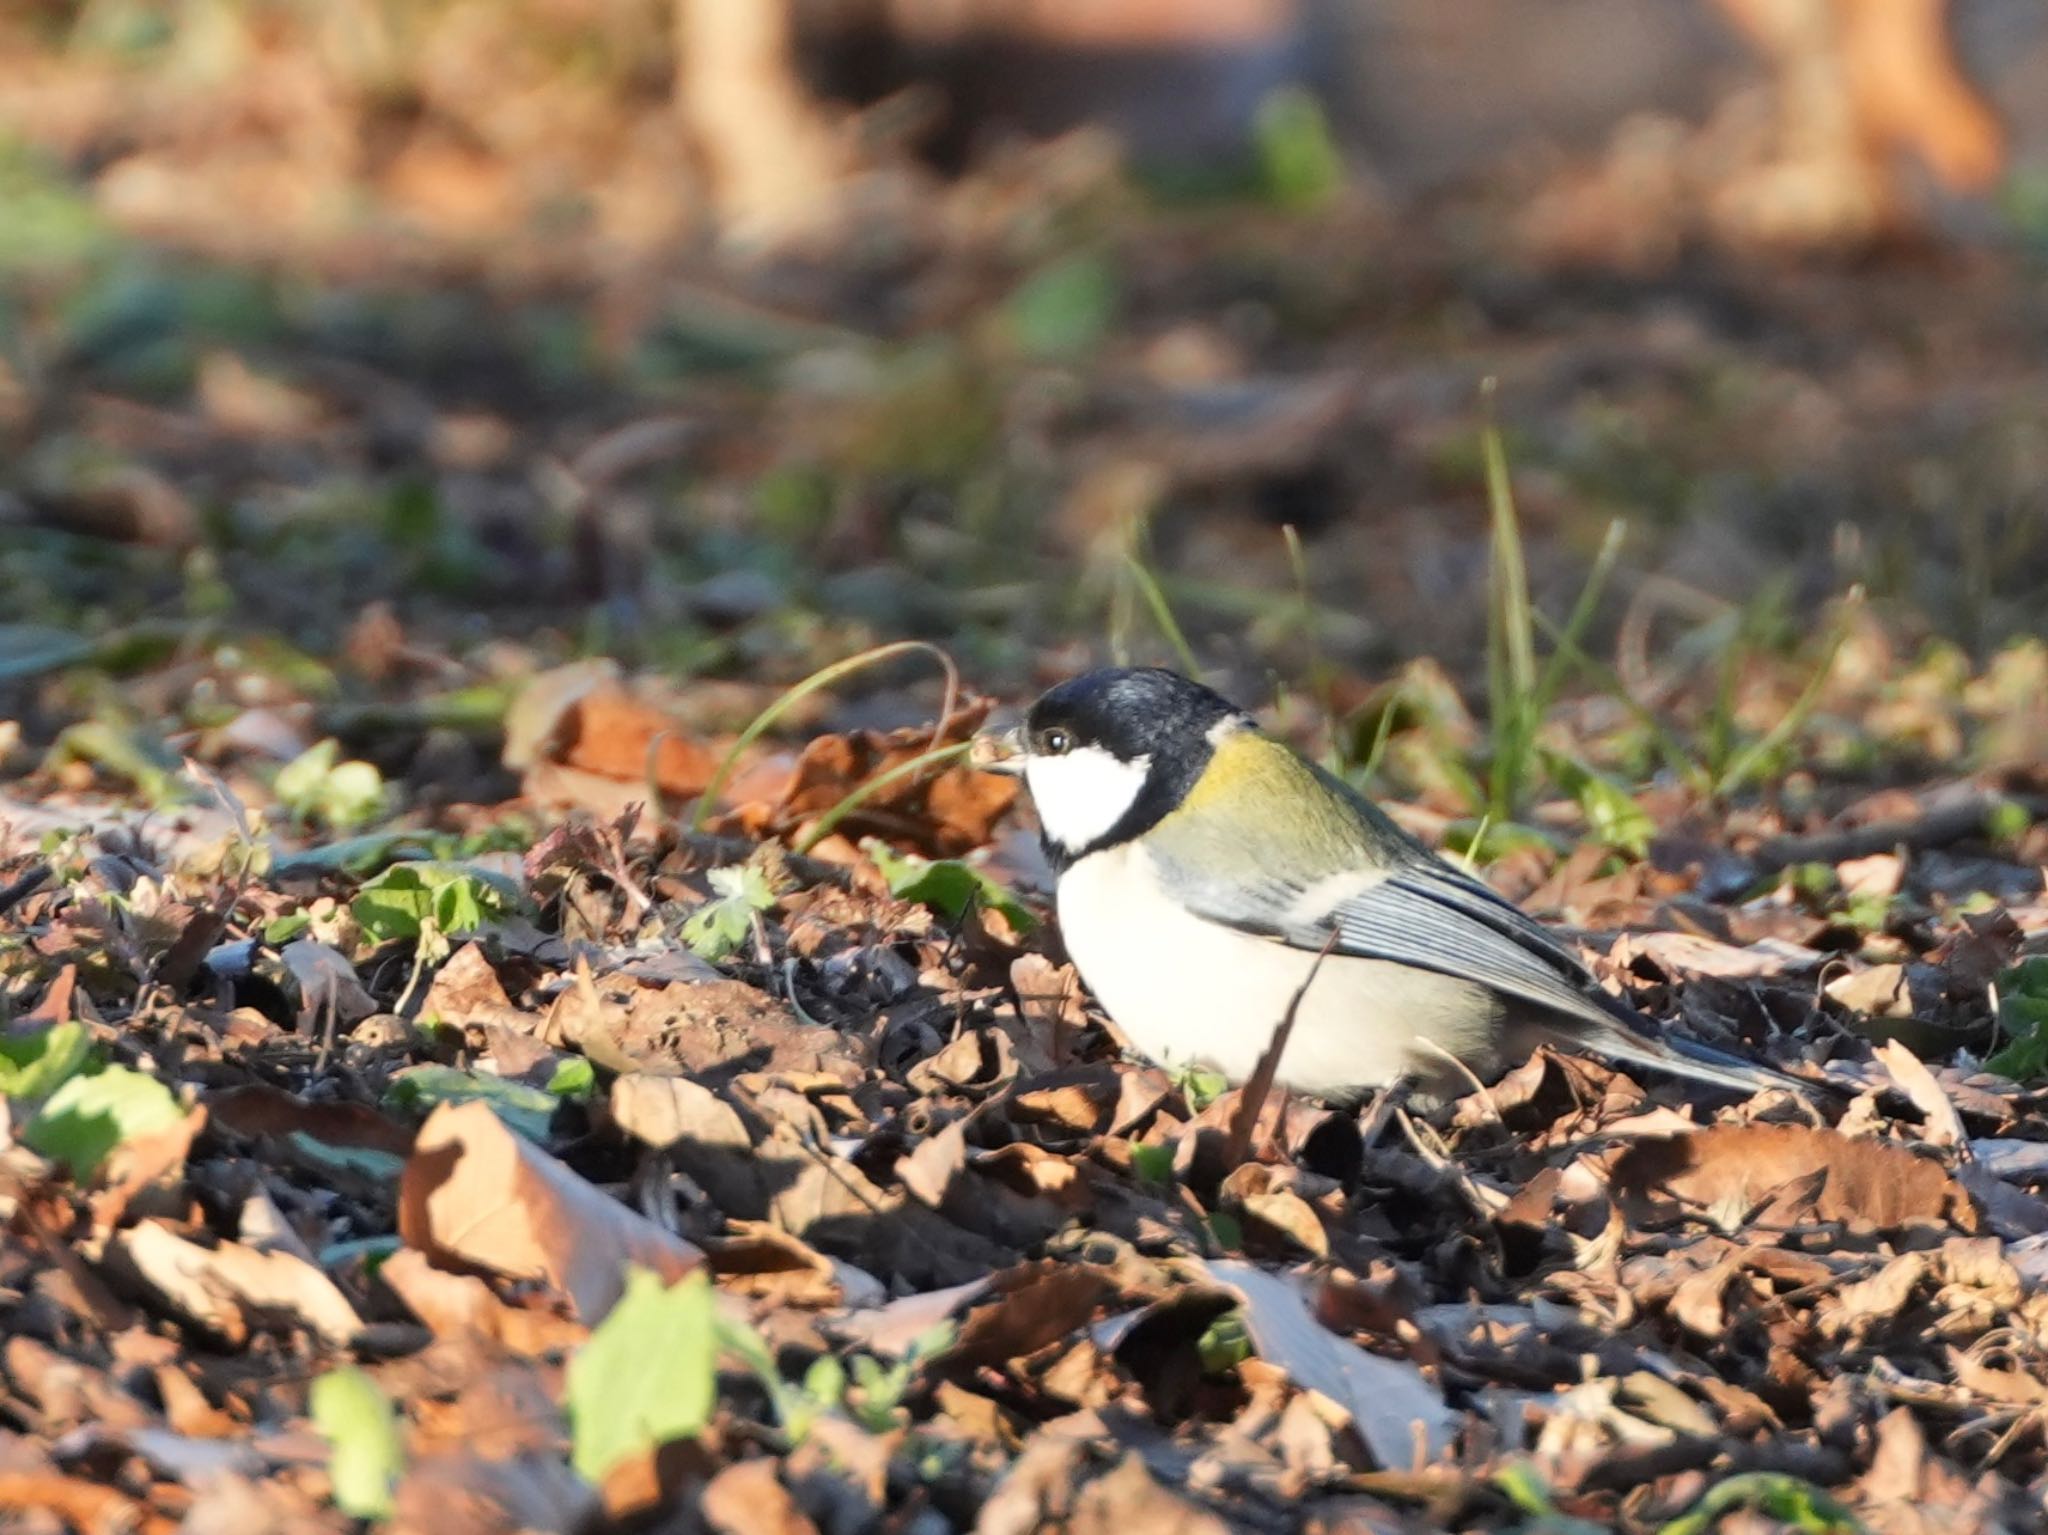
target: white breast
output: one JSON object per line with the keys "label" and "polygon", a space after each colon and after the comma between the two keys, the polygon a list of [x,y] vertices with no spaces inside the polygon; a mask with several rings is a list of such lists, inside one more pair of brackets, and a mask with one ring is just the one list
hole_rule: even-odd
{"label": "white breast", "polygon": [[[1128,844],[1086,857],[1060,877],[1057,904],[1063,937],[1082,977],[1135,1049],[1169,1067],[1198,1062],[1241,1082],[1252,1073],[1293,995],[1316,964],[1316,954],[1236,931],[1191,914],[1161,892],[1151,858],[1140,844]],[[1335,955],[1325,958],[1300,1009],[1278,1076],[1285,1084],[1325,1097],[1374,1088],[1414,1075],[1439,1076],[1443,1058],[1416,1043],[1428,1037],[1485,1074],[1496,1067],[1501,1008],[1483,988],[1405,966]]]}

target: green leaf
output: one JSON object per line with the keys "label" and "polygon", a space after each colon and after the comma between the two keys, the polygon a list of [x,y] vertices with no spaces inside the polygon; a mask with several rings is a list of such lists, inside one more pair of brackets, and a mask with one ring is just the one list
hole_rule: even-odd
{"label": "green leaf", "polygon": [[1191,1110],[1199,1114],[1230,1088],[1228,1076],[1209,1068],[1190,1064],[1181,1067],[1172,1073],[1173,1084],[1182,1092]]}
{"label": "green leaf", "polygon": [[928,860],[914,854],[898,854],[876,838],[862,841],[862,848],[882,872],[894,897],[923,904],[954,921],[961,919],[971,905],[996,910],[1019,932],[1029,932],[1037,921],[1010,891],[982,872],[958,860]]}
{"label": "green leaf", "polygon": [[1986,1068],[2017,1083],[2032,1083],[2048,1075],[2048,956],[2033,956],[1997,977],[1998,1019],[2001,1034],[2011,1042],[1985,1060]]}
{"label": "green leaf", "polygon": [[367,761],[339,761],[340,742],[330,737],[307,749],[279,772],[272,786],[280,801],[295,819],[343,830],[375,819],[386,807],[386,790],[379,770]]}
{"label": "green leaf", "polygon": [[419,938],[430,926],[447,938],[470,932],[506,915],[518,902],[517,891],[508,882],[471,867],[449,863],[422,861],[396,864],[362,885],[350,908],[358,924],[375,943]]}
{"label": "green leaf", "polygon": [[1209,1235],[1216,1247],[1226,1252],[1242,1252],[1244,1241],[1242,1226],[1236,1215],[1227,1210],[1217,1210],[1207,1218],[1206,1224]]}
{"label": "green leaf", "polygon": [[1850,1510],[1833,1496],[1801,1479],[1783,1473],[1759,1472],[1734,1475],[1713,1486],[1687,1513],[1660,1526],[1658,1535],[1707,1535],[1726,1514],[1741,1509],[1755,1510],[1800,1535],[1853,1535],[1862,1528]]}
{"label": "green leaf", "polygon": [[834,1355],[826,1354],[818,1357],[807,1370],[802,1385],[803,1394],[820,1408],[830,1410],[842,1401],[847,1383],[845,1369]]}
{"label": "green leaf", "polygon": [[280,916],[268,922],[263,929],[263,941],[269,947],[278,948],[305,934],[311,927],[312,918],[309,913],[301,911]]}
{"label": "green leaf", "polygon": [[580,1101],[589,1100],[596,1088],[596,1074],[592,1063],[584,1057],[572,1056],[559,1064],[551,1076],[546,1088],[547,1093],[558,1098]]}
{"label": "green leaf", "polygon": [[1637,860],[1647,856],[1649,843],[1656,830],[1653,820],[1622,786],[1566,754],[1545,750],[1541,756],[1552,779],[1578,803],[1592,835],[1603,844]]}
{"label": "green leaf", "polygon": [[777,900],[762,871],[754,865],[737,865],[711,870],[708,877],[715,895],[688,918],[681,929],[682,941],[701,957],[714,963],[739,950],[751,931],[752,913],[772,910]]}
{"label": "green leaf", "polygon": [[439,1065],[427,1065],[406,1069],[395,1076],[385,1092],[385,1103],[392,1108],[424,1113],[444,1103],[485,1102],[513,1130],[535,1143],[545,1143],[560,1100],[551,1092],[506,1078]]}
{"label": "green leaf", "polygon": [[1019,349],[1030,356],[1048,359],[1073,359],[1094,350],[1114,321],[1118,302],[1117,280],[1108,263],[1098,254],[1078,253],[1050,263],[1023,281],[1011,294],[1004,309],[1007,326]]}
{"label": "green leaf", "polygon": [[1197,1349],[1204,1373],[1214,1375],[1227,1374],[1251,1356],[1253,1350],[1242,1310],[1234,1307],[1215,1319],[1198,1340]]}
{"label": "green leaf", "polygon": [[186,1113],[170,1090],[155,1078],[122,1066],[110,1066],[95,1075],[73,1075],[54,1090],[22,1132],[21,1140],[33,1151],[66,1164],[76,1182],[88,1181],[115,1147],[131,1139],[177,1125]]}
{"label": "green leaf", "polygon": [[648,1271],[635,1270],[628,1278],[624,1295],[571,1360],[567,1369],[566,1402],[570,1420],[572,1465],[587,1479],[597,1483],[619,1461],[676,1439],[694,1437],[709,1424],[715,1404],[719,1330],[716,1300],[707,1275],[701,1270],[669,1287]]}
{"label": "green leaf", "polygon": [[1169,1185],[1174,1181],[1175,1150],[1172,1146],[1141,1143],[1132,1143],[1130,1148],[1133,1167],[1144,1182],[1162,1186]]}
{"label": "green leaf", "polygon": [[316,1428],[331,1444],[329,1472],[335,1506],[350,1517],[368,1519],[386,1518],[393,1510],[393,1491],[404,1467],[404,1446],[395,1407],[364,1371],[351,1367],[326,1372],[314,1380],[309,1391],[309,1414]]}
{"label": "green leaf", "polygon": [[396,1187],[404,1169],[405,1159],[391,1152],[372,1147],[346,1146],[329,1143],[301,1131],[292,1131],[285,1139],[298,1159],[326,1174],[353,1177],[374,1184]]}
{"label": "green leaf", "polygon": [[47,1097],[85,1065],[90,1052],[90,1037],[84,1025],[68,1020],[27,1034],[0,1036],[0,1095],[12,1100],[32,1103]]}
{"label": "green leaf", "polygon": [[1275,206],[1288,211],[1311,212],[1328,204],[1344,185],[1345,169],[1320,102],[1312,92],[1300,86],[1285,86],[1272,91],[1261,101],[1254,119],[1253,132],[1265,197]]}
{"label": "green leaf", "polygon": [[141,797],[156,805],[177,803],[191,797],[179,780],[180,763],[160,738],[142,725],[96,717],[73,724],[60,733],[47,754],[51,767],[78,760],[134,785]]}

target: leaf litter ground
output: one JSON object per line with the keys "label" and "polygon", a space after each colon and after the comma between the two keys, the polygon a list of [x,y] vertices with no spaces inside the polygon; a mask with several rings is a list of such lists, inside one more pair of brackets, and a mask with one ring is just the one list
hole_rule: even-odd
{"label": "leaf litter ground", "polygon": [[[536,820],[508,852],[483,824],[423,862],[396,835],[322,847],[265,803],[277,786],[198,770],[189,802],[144,824],[50,791],[41,808],[98,831],[16,830],[0,867],[12,1023],[0,1045],[13,1136],[0,1165],[4,1500],[36,1529],[338,1529],[367,1516],[399,1529],[1068,1530],[2031,1529],[2048,1483],[2048,1208],[2035,1094],[1972,1063],[2030,1046],[2043,907],[2025,784],[1975,785],[2022,815],[1944,817],[1942,790],[1721,815],[1663,805],[1640,858],[1524,839],[1491,866],[1495,881],[1574,930],[1609,979],[1646,1009],[1832,1087],[1811,1103],[1777,1090],[1740,1104],[1547,1053],[1427,1115],[1384,1101],[1345,1111],[1125,1058],[1061,957],[1013,785],[940,761],[896,777],[815,836],[846,792],[980,725],[987,703],[965,699],[939,726],[750,743],[705,829],[614,802],[646,793],[647,743],[669,732],[714,766],[725,747],[616,704],[542,679],[536,728],[508,730]],[[1394,807],[1425,831],[1447,823],[1421,800]]]}

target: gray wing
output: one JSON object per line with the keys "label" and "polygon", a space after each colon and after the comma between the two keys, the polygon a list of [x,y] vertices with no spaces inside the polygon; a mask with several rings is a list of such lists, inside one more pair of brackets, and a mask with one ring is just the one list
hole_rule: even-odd
{"label": "gray wing", "polygon": [[1396,963],[1482,984],[1499,994],[1609,1029],[1633,1023],[1633,1014],[1601,992],[1587,967],[1530,917],[1487,886],[1419,848],[1383,878],[1338,893],[1327,910],[1301,909],[1307,893],[1298,886],[1274,882],[1257,888],[1198,886],[1191,891],[1193,908],[1207,919],[1313,951],[1321,951],[1336,933],[1333,953]]}
{"label": "gray wing", "polygon": [[1387,878],[1344,897],[1325,915],[1311,918],[1280,934],[1293,944],[1320,949],[1335,929],[1338,952],[1429,969],[1482,984],[1502,995],[1610,1027],[1632,1016],[1607,998],[1583,963],[1530,917],[1484,884],[1433,858],[1402,867]]}

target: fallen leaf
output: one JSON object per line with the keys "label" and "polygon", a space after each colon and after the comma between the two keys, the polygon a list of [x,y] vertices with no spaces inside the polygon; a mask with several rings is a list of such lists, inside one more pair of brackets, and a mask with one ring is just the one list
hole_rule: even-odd
{"label": "fallen leaf", "polygon": [[720,1346],[717,1300],[707,1275],[699,1273],[670,1284],[642,1268],[629,1276],[623,1294],[568,1365],[565,1399],[571,1422],[571,1462],[586,1479],[599,1484],[616,1465],[673,1439],[693,1437],[708,1425],[716,1402],[716,1369]]}
{"label": "fallen leaf", "polygon": [[329,1470],[335,1504],[343,1511],[357,1518],[378,1519],[392,1512],[393,1490],[405,1463],[397,1416],[390,1401],[362,1369],[348,1368],[327,1372],[314,1380],[308,1395],[308,1412],[314,1424],[333,1447]]}
{"label": "fallen leaf", "polygon": [[1080,1486],[1073,1495],[1073,1511],[1065,1527],[1074,1535],[1131,1535],[1135,1532],[1157,1532],[1161,1535],[1230,1535],[1233,1526],[1220,1516],[1161,1484],[1153,1476],[1140,1452],[1132,1449],[1111,1471]]}
{"label": "fallen leaf", "polygon": [[473,940],[460,947],[436,973],[419,1007],[418,1017],[459,1025],[478,1019],[487,1022],[497,1021],[512,1011],[510,1000],[481,945]]}
{"label": "fallen leaf", "polygon": [[544,731],[537,723],[522,730],[522,751],[529,737],[543,737],[553,759],[572,769],[639,785],[654,784],[665,794],[687,799],[701,795],[710,784],[722,756],[690,736],[679,720],[640,700],[615,683],[601,681],[574,697]]}
{"label": "fallen leaf", "polygon": [[1876,1046],[1874,1053],[1891,1073],[1894,1081],[1926,1118],[1926,1139],[1930,1144],[1954,1148],[1967,1144],[1967,1136],[1956,1107],[1927,1066],[1902,1042],[1891,1040]]}
{"label": "fallen leaf", "polygon": [[1895,1144],[1851,1138],[1802,1125],[1716,1125],[1695,1134],[1633,1143],[1614,1163],[1612,1185],[1633,1223],[1662,1222],[1703,1215],[1725,1230],[1747,1223],[1767,1201],[1793,1190],[1789,1203],[1781,1201],[1760,1223],[1781,1227],[1806,1219],[1839,1221],[1867,1229],[1888,1230],[1917,1221],[1952,1223],[1966,1232],[1977,1227],[1974,1206],[1946,1169]]}
{"label": "fallen leaf", "polygon": [[343,1101],[308,1100],[259,1082],[207,1094],[203,1100],[211,1123],[218,1130],[253,1139],[302,1135],[334,1147],[371,1150],[401,1158],[411,1151],[415,1133],[366,1105]]}
{"label": "fallen leaf", "polygon": [[364,1326],[349,1299],[320,1269],[287,1250],[263,1251],[233,1241],[208,1246],[179,1235],[168,1223],[153,1218],[115,1235],[109,1246],[146,1286],[176,1311],[234,1345],[244,1343],[253,1327],[303,1326],[332,1348],[347,1347]]}
{"label": "fallen leaf", "polygon": [[775,1459],[764,1457],[734,1463],[718,1473],[702,1490],[700,1506],[704,1522],[719,1535],[816,1535],[817,1526],[804,1514],[778,1478]]}
{"label": "fallen leaf", "polygon": [[1648,959],[1666,974],[1708,976],[1731,981],[1811,974],[1828,960],[1823,952],[1769,937],[1740,947],[1693,933],[1671,931],[1625,934],[1617,940],[1609,955],[1615,964],[1626,967],[1639,957]]}
{"label": "fallen leaf", "polygon": [[511,1278],[544,1280],[569,1299],[577,1318],[592,1324],[607,1314],[622,1294],[630,1266],[639,1265],[670,1281],[689,1273],[703,1261],[700,1250],[623,1205],[508,1128],[486,1104],[472,1103],[438,1107],[421,1129],[400,1187],[399,1229],[404,1241],[439,1264],[467,1264]]}
{"label": "fallen leaf", "polygon": [[1105,1272],[1081,1265],[1045,1261],[1022,1265],[997,1275],[963,1321],[956,1339],[935,1363],[956,1377],[982,1366],[998,1366],[1059,1341],[1091,1321],[1100,1305],[1116,1292],[1115,1281]]}
{"label": "fallen leaf", "polygon": [[1304,1296],[1286,1280],[1235,1260],[1204,1260],[1200,1266],[1210,1281],[1242,1303],[1247,1331],[1258,1356],[1284,1371],[1297,1386],[1318,1392],[1350,1415],[1365,1445],[1382,1469],[1403,1471],[1438,1457],[1448,1446],[1461,1420],[1414,1365],[1377,1356],[1320,1326]]}
{"label": "fallen leaf", "polygon": [[76,1181],[85,1182],[96,1176],[115,1149],[130,1140],[179,1129],[188,1115],[162,1081],[124,1066],[114,1065],[94,1074],[72,1076],[51,1093],[20,1133],[22,1145],[65,1164]]}
{"label": "fallen leaf", "polygon": [[505,1304],[482,1278],[472,1274],[459,1274],[433,1267],[424,1253],[408,1247],[393,1254],[377,1268],[377,1277],[436,1337],[449,1338],[470,1334],[498,1341],[515,1354],[534,1356],[562,1350],[587,1336],[587,1328],[547,1310]]}
{"label": "fallen leaf", "polygon": [[338,949],[303,937],[285,945],[278,951],[279,958],[298,985],[303,1016],[318,1018],[333,1016],[344,1030],[379,1010],[377,1003],[361,983],[352,963]]}

